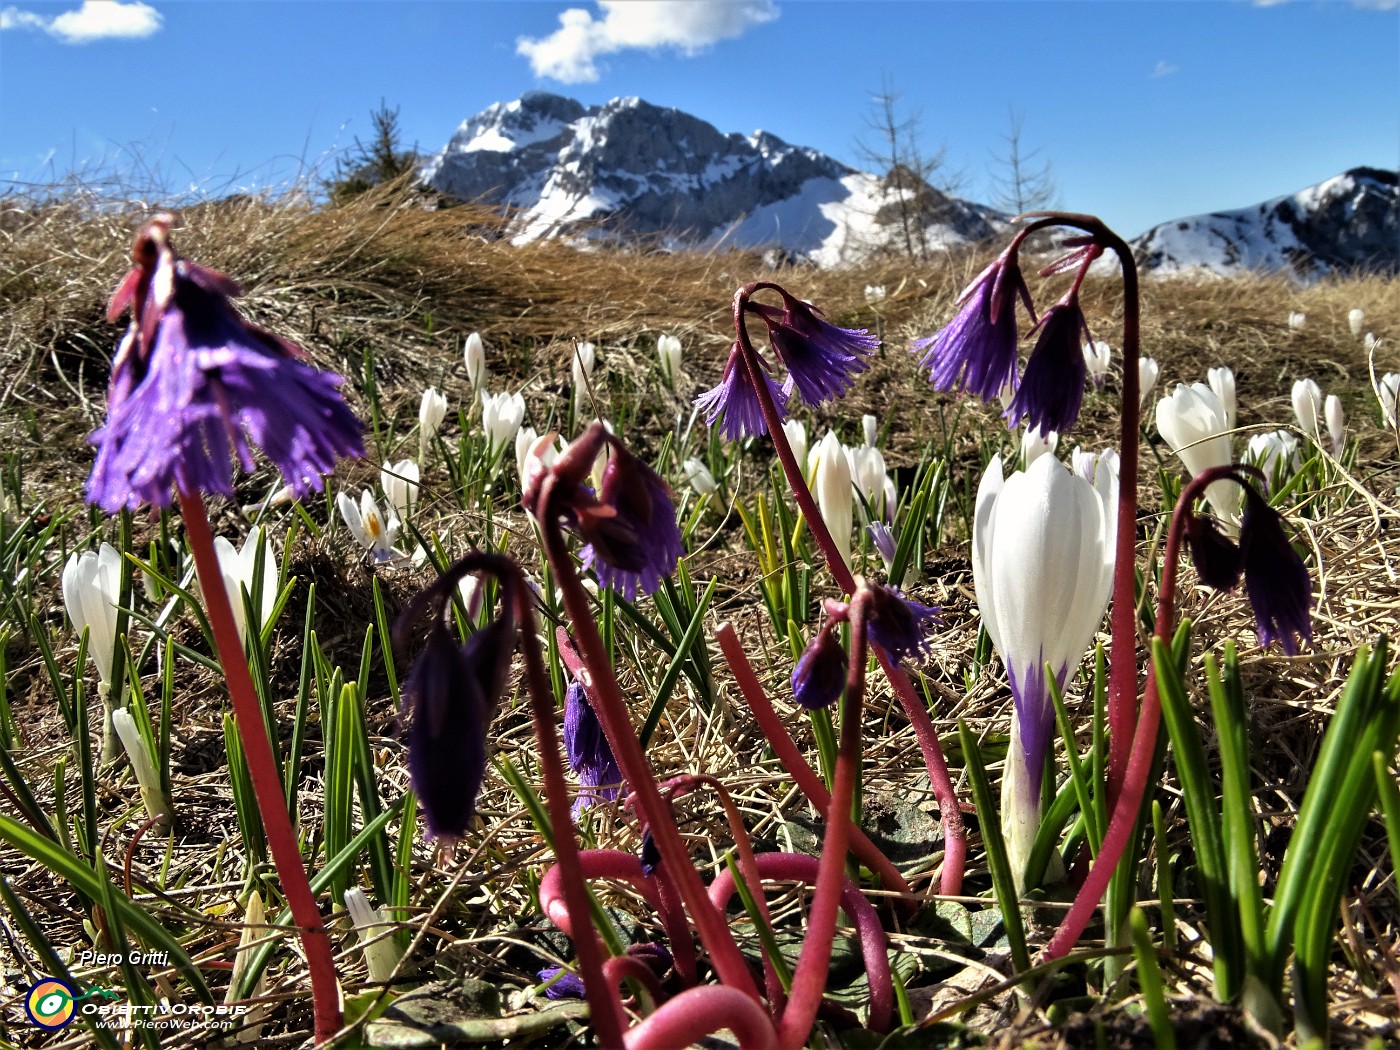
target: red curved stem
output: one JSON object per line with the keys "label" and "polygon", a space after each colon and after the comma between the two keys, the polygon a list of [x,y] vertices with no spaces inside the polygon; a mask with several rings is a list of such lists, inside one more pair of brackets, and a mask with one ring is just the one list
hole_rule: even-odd
{"label": "red curved stem", "polygon": [[[841,892],[840,905],[856,928],[861,945],[870,991],[870,1027],[879,1032],[887,1031],[893,1018],[894,995],[888,956],[888,940],[874,908],[854,884],[845,879]],[[804,854],[786,853],[765,853],[757,855],[757,868],[765,879],[798,881],[811,885],[816,881],[820,863],[818,859]],[[722,871],[710,886],[710,899],[722,911],[734,893],[733,877],[728,871]]]}
{"label": "red curved stem", "polygon": [[777,1035],[769,1018],[757,1001],[732,987],[705,985],[686,990],[667,1002],[627,1033],[626,1050],[669,1050],[690,1046],[712,1033],[727,1028],[737,1036],[741,1050],[774,1050],[778,1045]]}
{"label": "red curved stem", "polygon": [[[940,880],[940,891],[946,895],[959,895],[966,866],[966,831],[952,778],[935,729],[926,708],[902,670],[877,646],[874,654],[896,694],[916,736],[939,807],[945,839],[945,851]],[[744,325],[743,306],[749,294],[771,285],[763,281],[743,286],[736,295],[735,312],[736,340],[752,385],[756,391],[772,443],[800,511],[834,578],[847,595],[855,592],[855,579],[836,547],[787,440],[766,383],[760,360]]]}
{"label": "red curved stem", "polygon": [[866,624],[869,590],[858,588],[849,604],[850,654],[846,689],[842,698],[839,741],[830,802],[826,810],[822,851],[802,950],[795,968],[787,1006],[779,1021],[779,1040],[784,1050],[798,1050],[808,1038],[826,988],[838,907],[842,890],[852,821],[851,816],[856,777],[861,761],[861,726],[868,650]]}
{"label": "red curved stem", "polygon": [[338,983],[329,938],[309,882],[289,813],[269,735],[220,569],[202,497],[179,490],[177,494],[220,664],[223,668],[241,744],[272,857],[307,958],[313,1001],[315,1043],[323,1044],[341,1028]]}
{"label": "red curved stem", "polygon": [[[1160,723],[1161,708],[1154,666],[1149,662],[1143,704],[1127,762],[1125,778],[1101,846],[1070,909],[1041,954],[1042,961],[1063,957],[1074,947],[1106,891],[1137,824],[1152,767]],[[1179,554],[1186,521],[1192,504],[1215,481],[1232,476],[1238,467],[1226,466],[1206,470],[1186,484],[1177,503],[1168,532],[1154,630],[1155,636],[1170,645]]]}
{"label": "red curved stem", "polygon": [[511,563],[512,572],[504,579],[506,596],[513,598],[521,639],[534,730],[539,743],[540,761],[545,780],[546,804],[552,830],[557,865],[550,871],[565,874],[562,896],[571,913],[582,916],[587,929],[577,938],[570,931],[590,1008],[590,1018],[599,1046],[610,1048],[623,1046],[624,1015],[613,985],[605,980],[603,953],[594,928],[584,880],[559,739],[556,733],[557,712],[539,641],[530,590],[518,568]]}
{"label": "red curved stem", "polygon": [[758,990],[726,923],[710,908],[702,881],[659,790],[642,749],[589,604],[589,599],[570,556],[554,505],[557,477],[552,473],[542,481],[538,504],[544,511],[538,520],[546,557],[563,596],[565,610],[573,626],[579,649],[590,676],[598,716],[622,773],[634,797],[703,944],[722,982],[758,1001]]}
{"label": "red curved stem", "polygon": [[[830,794],[819,776],[802,756],[771,704],[730,623],[724,622],[716,626],[714,635],[744,697],[769,743],[789,774],[819,813],[826,813],[830,803]],[[888,858],[859,827],[852,826],[850,849],[861,862],[878,876],[884,889],[912,898],[913,892],[903,876]],[[913,900],[907,898],[904,902],[912,910]]]}
{"label": "red curved stem", "polygon": [[[661,786],[670,800],[705,786],[715,791],[724,810],[738,854],[738,865],[757,909],[760,921],[771,928],[771,918],[763,891],[762,882],[750,839],[742,820],[742,816],[728,791],[719,779],[707,774],[685,774],[670,779]],[[766,994],[770,1013],[777,1013],[784,1000],[784,993],[777,972],[768,956],[763,954]]]}

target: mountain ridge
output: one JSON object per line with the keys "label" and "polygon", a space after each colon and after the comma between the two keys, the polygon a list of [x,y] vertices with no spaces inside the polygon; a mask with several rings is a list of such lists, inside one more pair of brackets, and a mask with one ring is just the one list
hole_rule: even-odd
{"label": "mountain ridge", "polygon": [[[859,171],[815,149],[791,144],[771,132],[725,133],[695,115],[626,95],[592,107],[565,96],[535,90],[511,102],[498,102],[461,122],[444,147],[429,157],[420,170],[421,180],[445,197],[486,202],[511,210],[511,238],[519,244],[543,238],[650,240],[665,248],[731,246],[774,251],[783,258],[829,266],[848,264],[903,245],[902,213],[914,216],[914,236],[929,252],[994,239],[1009,229],[1009,216],[991,207],[941,193],[929,185],[894,189],[886,178]],[[1248,207],[1160,222],[1131,242],[1142,269],[1160,274],[1191,272],[1227,274],[1256,269],[1284,270],[1307,280],[1341,269],[1400,271],[1400,191],[1394,171],[1356,167],[1308,188]]]}

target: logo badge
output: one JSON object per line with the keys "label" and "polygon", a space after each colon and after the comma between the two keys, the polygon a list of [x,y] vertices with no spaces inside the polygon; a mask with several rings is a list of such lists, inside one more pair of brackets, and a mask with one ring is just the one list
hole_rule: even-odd
{"label": "logo badge", "polygon": [[61,1029],[70,1023],[76,1015],[75,994],[70,985],[57,979],[45,977],[30,987],[25,998],[25,1005],[28,1016],[34,1025],[44,1029],[53,1030]]}

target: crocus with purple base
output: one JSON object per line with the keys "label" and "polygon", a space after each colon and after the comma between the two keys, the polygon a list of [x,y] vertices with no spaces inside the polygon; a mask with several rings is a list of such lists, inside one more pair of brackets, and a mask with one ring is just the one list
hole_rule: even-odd
{"label": "crocus with purple base", "polygon": [[229,300],[241,291],[231,279],[178,257],[168,241],[170,217],[161,215],[145,226],[132,253],[137,263],[114,295],[108,313],[114,319],[130,305],[133,318],[112,366],[107,423],[90,437],[99,450],[88,486],[88,498],[110,512],[142,505],[170,506],[173,489],[233,496],[231,457],[247,471],[255,467],[250,442],[263,448],[298,497],[319,489],[338,457],[363,455],[362,428],[340,396],[341,377],[305,365],[300,348],[242,319]]}

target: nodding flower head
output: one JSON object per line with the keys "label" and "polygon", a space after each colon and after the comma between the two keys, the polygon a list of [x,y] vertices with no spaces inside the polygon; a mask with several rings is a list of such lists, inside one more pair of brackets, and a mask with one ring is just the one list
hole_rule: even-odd
{"label": "nodding flower head", "polygon": [[1051,431],[1065,432],[1076,422],[1081,407],[1086,383],[1087,367],[1082,348],[1083,341],[1089,339],[1087,325],[1076,294],[1072,293],[1050,308],[1041,318],[1038,326],[1040,334],[1029,358],[1018,389],[1005,414],[1013,426],[1026,418],[1027,425],[1045,434]]}
{"label": "nodding flower head", "polygon": [[293,344],[241,318],[230,301],[242,291],[231,278],[178,257],[168,239],[172,217],[163,213],[142,226],[131,253],[135,265],[114,293],[107,314],[114,321],[130,308],[131,322],[118,348],[109,385],[107,421],[90,439],[99,448],[88,486],[88,498],[110,512],[146,503],[168,507],[173,489],[233,496],[232,457],[247,471],[254,467],[251,445],[260,446],[298,496],[320,489],[339,456],[363,456],[362,428],[339,394],[342,378],[304,364],[305,353]]}
{"label": "nodding flower head", "polygon": [[[578,531],[587,544],[580,554],[585,564],[594,570],[601,585],[612,587],[631,601],[639,593],[652,594],[673,571],[684,550],[670,490],[657,473],[631,453],[599,423],[595,423],[548,467],[540,456],[527,456],[527,478],[523,506],[539,520],[551,514]],[[606,446],[610,453],[596,495],[585,483],[593,463]],[[541,506],[546,478],[554,477],[554,494],[549,507]],[[554,437],[549,435],[536,442],[548,444]]]}
{"label": "nodding flower head", "polygon": [[1228,592],[1237,584],[1243,567],[1239,547],[1222,533],[1212,518],[1191,513],[1186,520],[1185,534],[1191,559],[1202,582],[1213,589]]}
{"label": "nodding flower head", "polygon": [[573,808],[575,817],[597,801],[612,801],[618,797],[622,776],[599,720],[590,703],[581,682],[572,681],[566,690],[563,735],[565,748],[571,767],[579,777],[581,789]]}
{"label": "nodding flower head", "polygon": [[744,307],[764,321],[774,351],[790,372],[782,390],[789,395],[796,388],[804,403],[812,406],[844,396],[854,384],[856,375],[868,368],[868,359],[878,347],[879,340],[863,329],[844,329],[827,322],[817,307],[796,298],[777,286],[764,284],[779,293],[784,301],[781,309],[746,300]]}
{"label": "nodding flower head", "polygon": [[1311,639],[1311,585],[1305,564],[1286,536],[1280,516],[1251,485],[1245,485],[1245,500],[1239,545],[1246,591],[1256,618],[1256,630],[1262,647],[1277,642],[1288,656],[1297,655],[1300,641]]}
{"label": "nodding flower head", "polygon": [[800,656],[794,668],[791,678],[794,697],[801,706],[810,710],[827,707],[836,701],[845,687],[848,667],[847,654],[836,636],[833,623],[828,620]]}
{"label": "nodding flower head", "polygon": [[941,623],[940,608],[912,601],[902,596],[897,589],[876,585],[869,585],[870,601],[867,617],[867,625],[870,639],[886,651],[894,660],[899,661],[918,653],[928,653],[931,644],[928,634],[931,627]]}
{"label": "nodding flower head", "polygon": [[[706,413],[707,422],[712,425],[718,422],[724,437],[729,440],[738,440],[744,437],[761,435],[768,432],[759,395],[750,378],[739,347],[736,343],[731,349],[720,384],[696,398],[694,403]],[[762,377],[780,420],[785,418],[786,393],[768,376],[767,366],[760,361]]]}
{"label": "nodding flower head", "polygon": [[1280,516],[1259,492],[1264,480],[1261,470],[1253,466],[1236,468],[1214,468],[1212,475],[1237,483],[1245,501],[1237,544],[1219,531],[1212,521],[1185,507],[1177,511],[1187,515],[1183,528],[1191,556],[1202,582],[1217,590],[1231,590],[1243,574],[1246,593],[1256,618],[1256,630],[1261,647],[1277,642],[1287,655],[1297,655],[1300,641],[1311,639],[1311,585],[1305,563],[1286,536]]}
{"label": "nodding flower head", "polygon": [[470,822],[487,765],[486,734],[504,688],[514,645],[515,619],[508,609],[461,644],[449,628],[451,596],[462,573],[454,568],[445,573],[406,609],[395,632],[400,633],[426,601],[433,609],[433,622],[425,645],[403,686],[404,706],[409,710],[408,761],[412,784],[424,813],[429,837],[448,844],[462,837]]}
{"label": "nodding flower head", "polygon": [[1018,296],[1034,317],[1029,293],[1014,254],[1003,254],[978,276],[960,295],[958,301],[963,307],[954,319],[934,336],[912,342],[911,351],[921,355],[920,364],[930,370],[930,380],[937,389],[946,391],[961,387],[987,401],[997,398],[1003,387],[1017,383],[1017,329],[1014,302]]}

